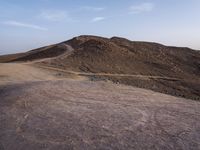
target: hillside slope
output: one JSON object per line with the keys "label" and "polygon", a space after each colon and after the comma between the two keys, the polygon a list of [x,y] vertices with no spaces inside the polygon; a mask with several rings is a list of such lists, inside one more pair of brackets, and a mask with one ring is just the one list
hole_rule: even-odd
{"label": "hillside slope", "polygon": [[[10,61],[28,61],[37,60],[43,58],[53,58],[37,61],[37,64],[68,70],[79,72],[83,72],[94,73],[92,79],[108,79],[118,83],[121,83],[154,90],[160,92],[183,97],[199,100],[200,98],[200,52],[187,48],[170,47],[155,43],[145,42],[135,42],[122,38],[116,37],[110,38],[105,38],[93,36],[79,36],[65,42],[59,43],[59,44],[26,53]],[[102,73],[107,74],[123,74],[151,76],[156,76],[168,78],[174,78],[178,80],[168,80],[157,78],[140,79],[124,76],[98,76]],[[62,55],[70,48],[66,48],[66,46],[70,47],[74,50],[67,55]],[[59,45],[65,45],[64,47]]]}

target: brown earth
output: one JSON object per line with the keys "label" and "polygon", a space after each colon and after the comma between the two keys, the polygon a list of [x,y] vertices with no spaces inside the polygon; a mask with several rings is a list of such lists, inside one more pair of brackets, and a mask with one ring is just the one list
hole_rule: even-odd
{"label": "brown earth", "polygon": [[[169,150],[173,149],[178,150],[196,150],[200,149],[200,103],[189,99],[179,98],[147,90],[119,84],[114,84],[109,81],[99,81],[93,82],[84,76],[89,76],[93,74],[80,72],[68,71],[56,68],[36,66],[31,63],[9,63],[7,64],[0,64],[0,150],[53,150],[57,149],[61,150],[72,149],[80,150],[85,149],[89,150],[112,149],[116,149],[125,150],[129,149],[146,150],[146,149],[153,150],[157,149],[162,150]],[[140,76],[138,77],[148,81],[149,76]],[[100,74],[103,75],[113,76],[116,74]]]}
{"label": "brown earth", "polygon": [[[42,66],[47,66],[53,68],[58,68],[64,71],[71,71],[87,73],[94,73],[89,77],[93,80],[110,80],[116,83],[121,83],[137,87],[149,89],[159,92],[172,95],[196,100],[200,100],[200,51],[196,51],[188,48],[170,47],[155,43],[145,42],[135,42],[125,39],[117,37],[110,38],[112,39],[93,36],[79,36],[68,41],[35,50],[30,51],[26,53],[3,56],[0,56],[0,62],[27,61],[35,61],[35,64]],[[137,78],[137,76],[148,76],[148,78]],[[108,76],[108,74],[114,74],[114,76]]]}

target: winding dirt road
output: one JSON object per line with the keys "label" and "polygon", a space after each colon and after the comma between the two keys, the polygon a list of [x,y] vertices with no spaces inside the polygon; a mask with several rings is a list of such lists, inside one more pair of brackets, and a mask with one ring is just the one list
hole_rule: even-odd
{"label": "winding dirt road", "polygon": [[28,150],[52,150],[57,149],[61,150],[72,149],[118,149],[122,150],[133,149],[141,150],[152,149],[162,149],[200,150],[200,102],[175,97],[138,88],[101,81],[97,82],[92,82],[78,74],[64,74],[55,70],[51,70],[39,68],[25,64],[12,64],[0,64],[0,150]]}

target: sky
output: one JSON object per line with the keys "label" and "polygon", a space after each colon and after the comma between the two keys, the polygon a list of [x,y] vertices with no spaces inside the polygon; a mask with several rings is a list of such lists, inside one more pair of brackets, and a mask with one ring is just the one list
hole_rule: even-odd
{"label": "sky", "polygon": [[79,35],[94,35],[106,37],[120,36],[135,41],[145,41],[156,42],[172,46],[190,47],[191,48],[200,50],[200,0],[0,0],[0,55],[25,51],[40,47],[65,41]]}

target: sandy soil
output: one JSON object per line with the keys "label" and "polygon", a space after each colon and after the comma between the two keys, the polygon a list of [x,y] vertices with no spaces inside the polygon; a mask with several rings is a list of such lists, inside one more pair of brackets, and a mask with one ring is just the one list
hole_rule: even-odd
{"label": "sandy soil", "polygon": [[62,72],[46,69],[42,69],[33,65],[31,64],[33,63],[12,63],[2,64],[0,62],[0,85],[5,84],[9,84],[25,82],[36,81],[53,80],[57,80],[62,79],[67,77],[69,79],[73,79],[73,78],[77,80],[85,79],[86,78],[73,74],[67,73],[63,74]]}
{"label": "sandy soil", "polygon": [[125,149],[153,149],[181,149],[185,150],[192,149],[196,150],[200,148],[200,102],[175,97],[151,91],[118,84],[114,84],[110,82],[92,82],[78,76],[62,74],[58,72],[50,70],[38,68],[25,64],[16,64],[0,64],[0,150],[52,150],[57,149],[61,150],[72,149]]}

